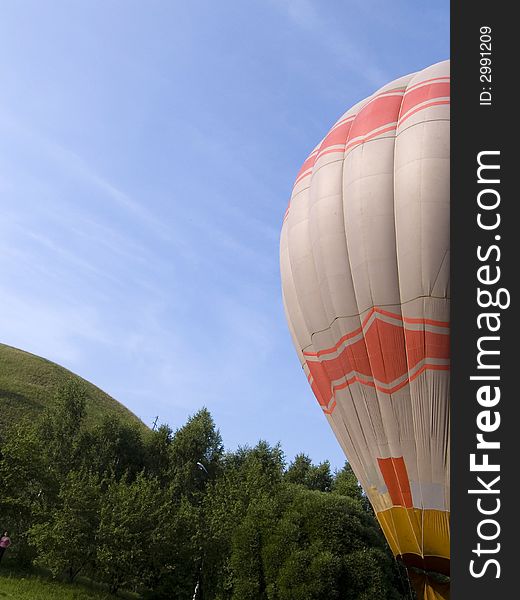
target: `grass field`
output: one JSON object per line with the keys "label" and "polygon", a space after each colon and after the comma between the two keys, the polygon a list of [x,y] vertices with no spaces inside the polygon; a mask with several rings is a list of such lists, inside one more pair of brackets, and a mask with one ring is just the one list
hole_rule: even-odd
{"label": "grass field", "polygon": [[97,422],[106,415],[113,415],[128,423],[136,423],[146,429],[145,425],[130,411],[120,403],[92,384],[62,367],[52,362],[24,351],[0,344],[0,433],[7,426],[19,420],[23,417],[32,417],[43,409],[45,405],[52,402],[56,390],[63,381],[69,378],[74,378],[83,382],[87,393],[87,420],[93,423]]}
{"label": "grass field", "polygon": [[122,600],[134,600],[138,598],[137,594],[122,593],[116,597],[103,590],[101,586],[89,582],[85,580],[71,584],[52,580],[43,574],[29,573],[10,568],[5,562],[0,567],[0,600],[114,600],[118,598]]}
{"label": "grass field", "polygon": [[80,584],[68,584],[46,580],[40,577],[32,576],[23,577],[18,575],[3,575],[0,570],[0,600],[8,599],[25,600],[114,600],[114,596],[104,592],[92,589]]}

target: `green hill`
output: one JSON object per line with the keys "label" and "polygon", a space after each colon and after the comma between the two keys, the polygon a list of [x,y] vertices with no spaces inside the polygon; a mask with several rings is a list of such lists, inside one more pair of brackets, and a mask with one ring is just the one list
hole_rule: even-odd
{"label": "green hill", "polygon": [[82,382],[86,389],[87,401],[87,421],[93,424],[100,421],[103,417],[112,415],[128,423],[134,423],[148,430],[145,424],[126,407],[92,384],[64,368],[48,360],[18,349],[0,343],[0,437],[5,427],[19,420],[24,417],[36,415],[47,405],[52,402],[58,387],[66,380],[72,378]]}

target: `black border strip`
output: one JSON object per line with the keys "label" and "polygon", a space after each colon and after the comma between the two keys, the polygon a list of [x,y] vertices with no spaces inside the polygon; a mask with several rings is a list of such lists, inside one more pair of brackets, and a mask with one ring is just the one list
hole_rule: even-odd
{"label": "black border strip", "polygon": [[[452,312],[451,471],[452,509],[451,524],[451,600],[516,598],[519,592],[515,590],[520,532],[519,519],[520,507],[515,490],[520,483],[520,423],[518,417],[520,369],[520,346],[517,342],[519,318],[516,314],[520,273],[520,232],[519,223],[520,193],[514,189],[520,168],[516,111],[513,105],[518,85],[516,62],[520,54],[517,45],[520,33],[512,13],[514,4],[504,2],[453,1],[451,7],[452,113],[451,140],[451,249]],[[488,424],[493,427],[500,413],[500,425],[496,431],[484,434],[486,439],[501,442],[500,450],[477,450],[478,413],[486,410],[490,411]],[[510,307],[478,307],[477,287],[496,294],[499,288],[507,289],[511,295]],[[501,400],[495,407],[482,407],[476,399],[480,386],[500,386]],[[481,340],[481,346],[500,351],[499,355],[482,356],[483,362],[499,364],[499,370],[477,369],[478,339],[488,335],[498,336],[499,340]],[[500,151],[499,155],[481,155],[481,161],[500,165],[500,171],[480,171],[483,179],[493,180],[493,173],[499,173],[500,183],[477,182],[478,154],[487,151]],[[495,540],[479,539],[478,524],[485,519],[496,520],[501,530]],[[484,461],[482,454],[487,453],[489,462],[500,466],[500,472],[471,472],[470,456],[473,452],[477,463]],[[480,313],[499,312],[500,330],[491,334],[481,318],[482,330],[476,323]],[[499,193],[500,203],[496,210],[483,211],[478,207],[477,196],[484,188],[496,190],[484,193],[481,200],[490,202]],[[489,484],[498,475],[501,481],[492,486],[493,493],[468,494],[468,490],[484,488],[477,480],[478,475]],[[495,230],[484,230],[477,225],[478,211],[491,224],[500,212],[500,224]],[[491,269],[481,271],[481,277],[494,278],[500,266],[500,281],[493,285],[478,283],[477,270],[486,264]],[[480,527],[481,534],[492,537],[499,528],[489,521]],[[472,375],[486,376],[490,374],[501,376],[499,382],[469,380]],[[481,257],[494,245],[501,251],[491,250],[487,260],[478,260],[476,247],[481,246]],[[482,509],[492,511],[500,504],[500,510],[494,515],[483,515],[478,508],[478,498]],[[491,66],[486,62],[487,43],[491,44]],[[476,553],[479,543],[488,553]],[[481,577],[471,576],[471,560],[474,572]],[[485,32],[490,28],[490,42]]]}

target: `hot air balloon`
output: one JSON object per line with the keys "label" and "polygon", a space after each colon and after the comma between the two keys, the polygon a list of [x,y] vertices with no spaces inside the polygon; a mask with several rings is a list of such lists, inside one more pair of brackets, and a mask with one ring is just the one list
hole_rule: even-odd
{"label": "hot air balloon", "polygon": [[449,173],[450,147],[450,97],[449,60],[390,82],[343,114],[306,159],[296,179],[282,227],[280,249],[282,292],[288,324],[303,370],[320,405],[374,509],[391,550],[406,567],[420,599],[449,598],[450,528],[449,472],[450,422],[449,397],[450,380]]}

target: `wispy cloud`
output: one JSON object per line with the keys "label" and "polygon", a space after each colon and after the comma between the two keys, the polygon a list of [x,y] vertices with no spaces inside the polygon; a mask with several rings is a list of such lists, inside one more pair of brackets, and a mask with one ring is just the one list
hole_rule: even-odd
{"label": "wispy cloud", "polygon": [[[109,4],[101,21],[88,2],[65,2],[58,16],[37,0],[10,4],[0,23],[0,63],[3,85],[0,108],[0,340],[59,362],[105,389],[150,423],[156,415],[175,426],[205,403],[214,414],[228,444],[251,442],[269,435],[320,460],[333,456],[337,445],[328,431],[317,433],[319,415],[290,343],[281,307],[278,256],[279,226],[298,165],[340,111],[390,79],[398,68],[410,73],[417,61],[435,61],[445,27],[443,20],[431,19],[427,0],[386,3],[382,0],[274,0],[251,3],[175,3],[163,0],[121,11],[122,0]],[[422,55],[412,57],[408,47],[424,49]]]}
{"label": "wispy cloud", "polygon": [[59,305],[53,300],[50,304],[42,298],[29,299],[24,295],[16,293],[2,287],[0,291],[0,303],[2,307],[0,314],[0,331],[2,331],[2,342],[21,348],[46,357],[63,364],[80,364],[82,356],[82,345],[85,341],[104,344],[109,343],[108,333],[101,323],[98,314],[91,306],[79,304],[72,305],[68,304]]}
{"label": "wispy cloud", "polygon": [[[304,30],[312,39],[312,43],[321,47],[340,64],[342,65],[372,86],[381,86],[387,79],[384,69],[380,66],[367,41],[370,36],[362,36],[357,28],[356,17],[352,10],[347,11],[343,6],[337,16],[342,18],[334,20],[327,13],[327,7],[326,3],[310,0],[271,0],[280,10],[284,11],[293,24]],[[340,27],[344,22],[345,15],[350,20],[348,29]]]}
{"label": "wispy cloud", "polygon": [[40,132],[34,127],[29,128],[8,112],[4,107],[0,107],[0,127],[8,134],[16,139],[27,148],[31,148],[32,153],[37,156],[40,162],[50,162],[67,178],[73,178],[82,184],[94,188],[105,200],[109,200],[113,205],[142,226],[147,228],[156,237],[174,244],[179,239],[174,235],[170,226],[165,223],[142,203],[132,197],[97,171],[88,161],[75,151],[66,147],[48,136]]}

